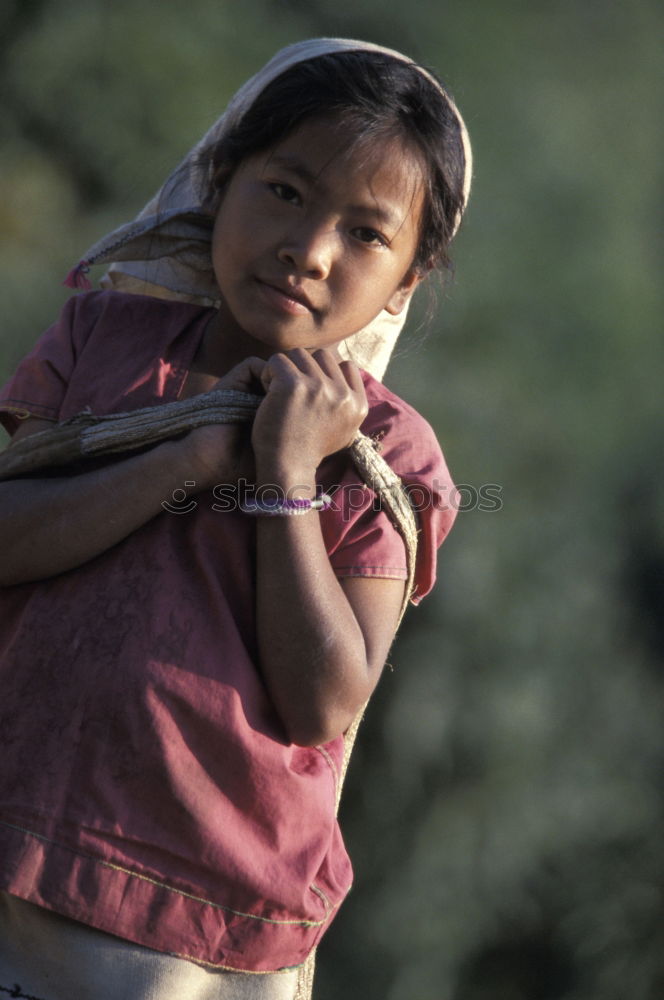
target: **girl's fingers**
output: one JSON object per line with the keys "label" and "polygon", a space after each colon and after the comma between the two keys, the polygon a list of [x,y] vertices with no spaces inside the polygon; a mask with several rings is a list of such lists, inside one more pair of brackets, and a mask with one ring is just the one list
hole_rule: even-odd
{"label": "girl's fingers", "polygon": [[265,364],[261,374],[261,381],[265,390],[275,378],[285,380],[290,380],[302,374],[302,369],[296,364],[295,359],[284,353],[280,353],[271,356]]}
{"label": "girl's fingers", "polygon": [[348,360],[344,360],[339,363],[339,367],[352,391],[364,393],[364,385],[360,370],[354,362]]}
{"label": "girl's fingers", "polygon": [[360,371],[356,364],[349,360],[341,360],[334,352],[327,350],[317,350],[313,355],[319,366],[329,377],[336,379],[341,377],[353,392],[365,392]]}
{"label": "girl's fingers", "polygon": [[313,357],[322,371],[330,378],[334,380],[340,380],[354,392],[364,393],[364,387],[359,369],[351,360],[341,360],[335,352],[321,348],[313,353]]}
{"label": "girl's fingers", "polygon": [[316,360],[316,355],[321,352],[312,352],[299,348],[290,351],[285,355],[302,373],[314,376],[319,375],[319,366]]}
{"label": "girl's fingers", "polygon": [[243,374],[246,374],[247,378],[260,379],[262,372],[266,365],[266,360],[252,355],[239,364],[238,368],[242,369]]}
{"label": "girl's fingers", "polygon": [[326,349],[319,349],[312,352],[298,348],[284,353],[273,355],[267,363],[269,367],[274,362],[275,371],[295,373],[295,369],[305,375],[318,376],[322,372],[328,377],[336,381],[341,375],[345,381],[355,391],[364,387],[358,367],[349,361],[341,361],[333,351]]}
{"label": "girl's fingers", "polygon": [[283,379],[286,384],[304,377],[320,379],[321,375],[321,368],[311,353],[300,348],[273,355],[267,362],[268,381],[275,377]]}
{"label": "girl's fingers", "polygon": [[268,389],[273,377],[273,373],[269,363],[266,364],[261,373],[261,383],[264,390],[267,394]]}
{"label": "girl's fingers", "polygon": [[268,456],[271,462],[276,454],[287,464],[283,467],[317,468],[323,458],[348,446],[367,413],[368,405],[360,372],[352,362],[341,362],[334,351],[322,349],[310,353],[300,348],[271,356],[261,373],[267,396],[259,408],[252,432],[252,445],[257,456]]}
{"label": "girl's fingers", "polygon": [[323,372],[329,377],[333,379],[338,379],[341,372],[338,358],[330,350],[319,349],[313,353],[312,358]]}
{"label": "girl's fingers", "polygon": [[351,361],[341,361],[334,351],[321,349],[311,352],[301,349],[295,349],[286,353],[282,353],[272,356],[264,368],[262,378],[265,389],[275,376],[286,385],[302,379],[311,379],[313,383],[327,383],[330,389],[335,385],[338,398],[349,392],[365,401],[365,392],[360,369]]}
{"label": "girl's fingers", "polygon": [[230,388],[240,391],[252,391],[261,382],[266,363],[262,358],[250,356],[238,364],[219,380],[218,387],[223,388]]}

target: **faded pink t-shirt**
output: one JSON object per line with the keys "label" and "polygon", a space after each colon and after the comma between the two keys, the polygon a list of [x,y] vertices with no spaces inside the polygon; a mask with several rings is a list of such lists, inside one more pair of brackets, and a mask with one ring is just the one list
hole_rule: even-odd
{"label": "faded pink t-shirt", "polygon": [[[343,754],[343,737],[316,749],[290,745],[261,680],[254,623],[254,522],[208,493],[196,495],[194,508],[165,496],[177,513],[164,511],[120,543],[80,567],[41,582],[0,589],[0,888],[34,903],[151,948],[218,966],[246,971],[271,971],[300,964],[314,947],[350,887],[352,872],[335,817],[336,788]],[[1,418],[11,432],[24,414],[64,420],[86,409],[98,415],[176,400],[211,313],[210,309],[113,292],[75,296],[0,394]],[[380,438],[382,455],[408,484],[421,484],[430,499],[421,511],[416,600],[434,584],[435,552],[455,518],[451,482],[433,432],[418,414],[368,375],[364,376],[370,411],[361,429]],[[328,554],[336,574],[406,579],[403,540],[342,454],[325,461],[316,475],[321,487],[334,490],[335,506],[319,515]]]}

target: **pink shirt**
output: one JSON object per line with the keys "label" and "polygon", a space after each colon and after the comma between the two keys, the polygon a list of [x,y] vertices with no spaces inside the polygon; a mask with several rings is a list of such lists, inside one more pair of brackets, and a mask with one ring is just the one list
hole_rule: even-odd
{"label": "pink shirt", "polygon": [[[0,589],[0,761],[0,888],[42,906],[156,950],[218,966],[246,971],[271,971],[300,964],[315,945],[350,887],[352,872],[335,816],[335,795],[343,753],[343,737],[315,749],[290,745],[260,677],[254,625],[253,520],[237,510],[220,510],[213,494],[198,494],[190,511],[160,514],[122,542],[78,568],[41,582]],[[112,292],[75,296],[0,394],[2,420],[11,431],[24,413],[62,421],[87,408],[99,415],[175,400],[210,316],[210,309]],[[449,476],[432,430],[418,414],[368,375],[364,376],[370,410],[362,430],[381,437],[382,454],[408,484],[422,484],[430,501],[421,512],[416,599],[424,595],[434,582],[435,552],[454,519]],[[400,536],[342,455],[325,460],[317,477],[324,489],[336,488],[334,508],[320,515],[327,551],[337,575],[406,578],[404,548]]]}

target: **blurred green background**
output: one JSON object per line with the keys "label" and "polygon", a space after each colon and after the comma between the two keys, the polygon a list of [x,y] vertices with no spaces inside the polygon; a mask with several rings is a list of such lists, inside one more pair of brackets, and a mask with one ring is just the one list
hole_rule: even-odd
{"label": "blurred green background", "polygon": [[342,805],[344,828],[357,871],[356,886],[320,950],[316,1000],[660,1000],[664,997],[663,670],[664,641],[661,275],[661,49],[664,9],[654,2],[597,0],[419,2],[303,0],[198,0],[169,4],[139,0],[4,0],[0,6],[2,336],[0,374],[3,380],[70,294],[59,282],[93,240],[132,215],[217,115],[233,91],[281,45],[313,35],[362,37],[402,49],[440,72],[464,113],[474,144],[476,167],[470,208],[455,247],[456,278],[439,294],[435,318],[424,327],[425,295],[385,379],[434,423],[458,484],[500,487],[501,510],[465,509],[441,553],[438,588],[420,608],[409,613],[361,732]]}

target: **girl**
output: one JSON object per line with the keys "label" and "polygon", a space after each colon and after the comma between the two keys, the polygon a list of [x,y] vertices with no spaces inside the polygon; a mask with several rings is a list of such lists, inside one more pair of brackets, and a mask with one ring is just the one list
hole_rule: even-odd
{"label": "girl", "polygon": [[448,472],[431,430],[421,417],[349,358],[380,374],[415,287],[445,256],[468,198],[470,152],[461,115],[436,79],[404,56],[367,43],[322,39],[290,46],[241,89],[223,116],[137,219],[95,245],[69,279],[81,287],[91,263],[114,262],[100,291],[74,297],[1,393],[2,420],[16,441],[81,412],[114,413],[204,394],[214,386],[265,393],[250,433],[229,425],[200,427],[142,452],[60,474],[0,483],[2,561],[0,859],[0,988],[42,998],[305,997],[312,951],[350,887],[351,871],[334,815],[346,733],[376,685],[396,628],[407,576],[402,538],[355,474],[345,451],[360,426],[407,485],[418,486],[420,536],[413,601],[433,586],[436,550],[453,522]]}

